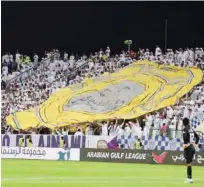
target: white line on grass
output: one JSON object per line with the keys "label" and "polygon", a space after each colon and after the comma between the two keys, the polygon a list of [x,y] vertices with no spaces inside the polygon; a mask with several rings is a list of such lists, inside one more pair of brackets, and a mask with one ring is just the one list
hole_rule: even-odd
{"label": "white line on grass", "polygon": [[[185,178],[174,178],[173,176],[165,177],[147,177],[139,176],[135,175],[137,176],[130,176],[126,177],[122,176],[116,177],[118,176],[114,176],[94,177],[85,176],[79,177],[75,177],[63,176],[65,177],[57,176],[53,176],[47,177],[49,176],[41,177],[26,177],[20,178],[22,177],[16,178],[2,178],[2,181],[18,181],[35,180],[40,180],[45,181],[43,180],[48,180],[48,179],[52,181],[55,180],[67,180],[71,181],[71,180],[75,181],[80,180],[102,180],[106,179],[113,180],[127,180],[125,179],[134,180],[181,180]],[[201,179],[199,178],[193,178],[199,180]]]}
{"label": "white line on grass", "polygon": [[[92,167],[80,168],[76,168],[72,167],[74,168],[69,168],[69,171],[86,171],[90,169],[92,171],[96,173],[97,171],[97,173],[101,173],[107,170],[107,168],[101,168],[99,169],[95,167],[94,168]],[[140,171],[144,171],[142,170],[146,171],[147,169],[147,168],[142,167],[138,167],[138,166],[134,168],[129,167],[131,168],[124,168],[124,169],[126,172],[131,171],[135,171],[133,172]],[[40,168],[40,170],[46,171],[55,170],[56,170],[56,167],[50,167],[49,165],[49,168],[45,167]],[[153,172],[161,171],[161,168],[157,168],[156,167],[152,168],[148,168],[148,171],[149,170]],[[112,168],[114,167],[108,169],[110,170],[108,171],[119,172],[118,168]],[[67,170],[67,167],[61,167],[63,168],[59,168],[59,170]],[[198,170],[196,170],[196,173],[204,173],[204,171]],[[4,171],[10,171],[10,169],[8,168],[3,168]],[[33,168],[34,170],[35,166],[32,166],[32,170]],[[25,168],[22,166],[21,165],[21,169]],[[26,169],[28,167],[26,166],[25,166]],[[37,168],[39,168],[39,166],[36,167]],[[181,169],[183,169],[182,167]]]}
{"label": "white line on grass", "polygon": [[22,183],[29,184],[55,184],[55,183],[59,185],[60,184],[127,184],[125,185],[133,184],[137,184],[141,183],[146,184],[164,184],[183,184],[184,180],[182,179],[178,181],[172,180],[163,180],[165,181],[158,180],[150,181],[146,180],[142,180],[126,181],[110,181],[112,180],[106,181],[91,180],[89,181],[75,181],[77,180],[69,181],[71,180],[63,181],[58,180],[50,181],[43,180],[41,181],[6,181],[2,181],[2,183],[17,183],[24,184]]}

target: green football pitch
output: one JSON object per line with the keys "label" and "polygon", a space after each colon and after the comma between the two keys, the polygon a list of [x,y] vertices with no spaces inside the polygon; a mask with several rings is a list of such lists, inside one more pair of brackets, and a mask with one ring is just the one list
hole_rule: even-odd
{"label": "green football pitch", "polygon": [[194,184],[184,184],[185,173],[186,169],[185,166],[177,166],[157,165],[155,164],[151,165],[133,164],[113,163],[81,162],[45,161],[31,160],[20,160],[2,159],[2,187],[66,187],[135,187],[137,186],[142,187],[170,187],[174,186],[181,187],[191,185],[195,187],[204,187],[204,167],[193,167]]}

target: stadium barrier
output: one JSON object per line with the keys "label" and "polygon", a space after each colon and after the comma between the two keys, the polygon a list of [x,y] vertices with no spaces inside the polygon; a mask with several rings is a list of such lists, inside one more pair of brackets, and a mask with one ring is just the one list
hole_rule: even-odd
{"label": "stadium barrier", "polygon": [[[54,54],[52,55],[48,58],[46,58],[34,65],[32,65],[34,66],[30,68],[25,70],[25,71],[22,72],[18,75],[14,77],[8,81],[7,82],[6,84],[8,88],[9,84],[10,84],[15,81],[20,82],[28,78],[36,72],[38,71],[36,70],[40,70],[46,68],[50,65],[50,63],[56,54]],[[34,62],[29,62],[32,63]]]}
{"label": "stadium barrier", "polygon": [[[185,164],[185,159],[183,155],[183,152],[171,151],[159,151],[139,150],[134,150],[118,149],[114,150],[106,149],[80,149],[80,161],[87,161],[108,162],[129,163],[160,164],[177,165],[181,165]],[[204,166],[204,153],[196,153],[193,164],[199,166]]]}
{"label": "stadium barrier", "polygon": [[[17,147],[1,147],[1,158],[6,159],[18,159],[41,160],[47,160],[70,161],[84,161],[111,162],[124,163],[157,164],[180,165],[185,165],[185,159],[182,152],[174,151],[158,151],[142,150],[120,149],[92,149],[84,148],[86,149],[71,148],[67,149],[61,148],[39,148]],[[204,153],[197,152],[195,156],[193,165],[204,166]]]}
{"label": "stadium barrier", "polygon": [[80,153],[80,149],[74,148],[67,149],[59,148],[34,148],[12,147],[1,147],[1,158],[10,159],[22,159],[41,160],[52,160],[71,161],[79,161]]}
{"label": "stadium barrier", "polygon": [[[106,148],[111,149],[116,148],[118,144],[122,145],[126,149],[135,149],[135,143],[139,137],[135,136],[131,137],[132,136],[125,137],[127,136],[83,136],[65,135],[64,138],[64,143],[65,141],[64,147],[67,148],[97,148],[95,149]],[[22,135],[6,134],[2,134],[1,137],[2,146],[13,147],[15,147],[19,145],[19,140],[20,138],[24,138],[24,143],[23,141],[22,147],[27,147],[27,139],[30,137],[32,141],[32,147],[56,148],[58,148],[61,137],[60,135]],[[141,138],[144,150],[165,150],[178,151],[182,151],[183,142],[182,139],[171,139],[167,137],[161,136],[151,136],[153,137],[146,136],[142,136]],[[203,148],[196,150],[200,152],[204,151],[204,145]],[[200,139],[200,144],[204,144],[204,139]]]}

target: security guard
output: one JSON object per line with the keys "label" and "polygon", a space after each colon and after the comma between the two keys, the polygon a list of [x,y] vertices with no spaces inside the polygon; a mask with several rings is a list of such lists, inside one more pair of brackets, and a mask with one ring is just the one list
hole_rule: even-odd
{"label": "security guard", "polygon": [[18,142],[18,146],[21,147],[23,147],[24,143],[24,139],[25,138],[21,137]]}
{"label": "security guard", "polygon": [[141,149],[142,148],[142,144],[140,139],[139,138],[137,142],[136,140],[136,145],[135,143],[136,149]]}
{"label": "security guard", "polygon": [[26,141],[27,147],[32,147],[32,141],[30,137],[28,137]]}
{"label": "security guard", "polygon": [[59,147],[62,148],[64,147],[64,137],[62,136],[60,140]]}

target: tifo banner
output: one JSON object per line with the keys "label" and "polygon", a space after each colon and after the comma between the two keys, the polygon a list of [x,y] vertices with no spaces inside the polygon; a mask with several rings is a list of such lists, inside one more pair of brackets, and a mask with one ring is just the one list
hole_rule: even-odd
{"label": "tifo banner", "polygon": [[64,88],[54,94],[46,101],[35,110],[29,110],[10,115],[7,118],[7,123],[15,128],[20,128],[25,129],[38,126],[46,126],[52,129],[78,123],[92,122],[96,120],[102,120],[118,118],[121,119],[131,119],[176,103],[181,97],[187,93],[196,85],[202,81],[202,70],[191,68],[182,68],[170,66],[160,66],[155,63],[147,61],[142,61],[140,62],[136,62],[118,72],[111,74],[106,74],[100,77],[85,80],[81,83]]}
{"label": "tifo banner", "polygon": [[[177,165],[186,164],[182,152],[170,151],[155,151],[135,150],[131,150],[121,149],[117,150],[101,149],[80,149],[80,161],[88,161],[109,162],[130,163],[144,163],[149,164],[153,163],[158,164],[174,164],[172,165],[179,164]],[[204,153],[196,153],[193,165],[204,166]]]}
{"label": "tifo banner", "polygon": [[31,148],[13,147],[1,147],[1,158],[23,159],[27,159],[48,160],[52,160],[75,161],[79,161],[80,149],[73,149],[53,148]]}
{"label": "tifo banner", "polygon": [[[123,145],[124,149],[135,149],[135,144],[137,141],[137,136],[120,136],[116,137],[112,136],[82,136],[66,135],[64,136],[63,137],[64,143],[64,147],[67,148],[87,148],[110,149],[117,149],[119,145]],[[60,138],[61,140],[62,136],[56,135],[7,135],[3,134],[5,135],[1,135],[1,139],[2,145],[3,146],[13,147],[18,146],[19,140],[21,138],[25,139],[24,140],[23,146],[27,147],[27,142],[26,140],[30,137],[31,137],[32,143],[32,147],[58,148],[60,143]],[[142,136],[141,140],[143,145],[143,149],[146,150],[163,150],[182,151],[183,141],[180,139],[170,139],[167,137],[158,136],[152,137]],[[204,145],[204,139],[201,139],[199,143]],[[204,151],[203,148],[202,149],[198,149],[198,151]]]}

